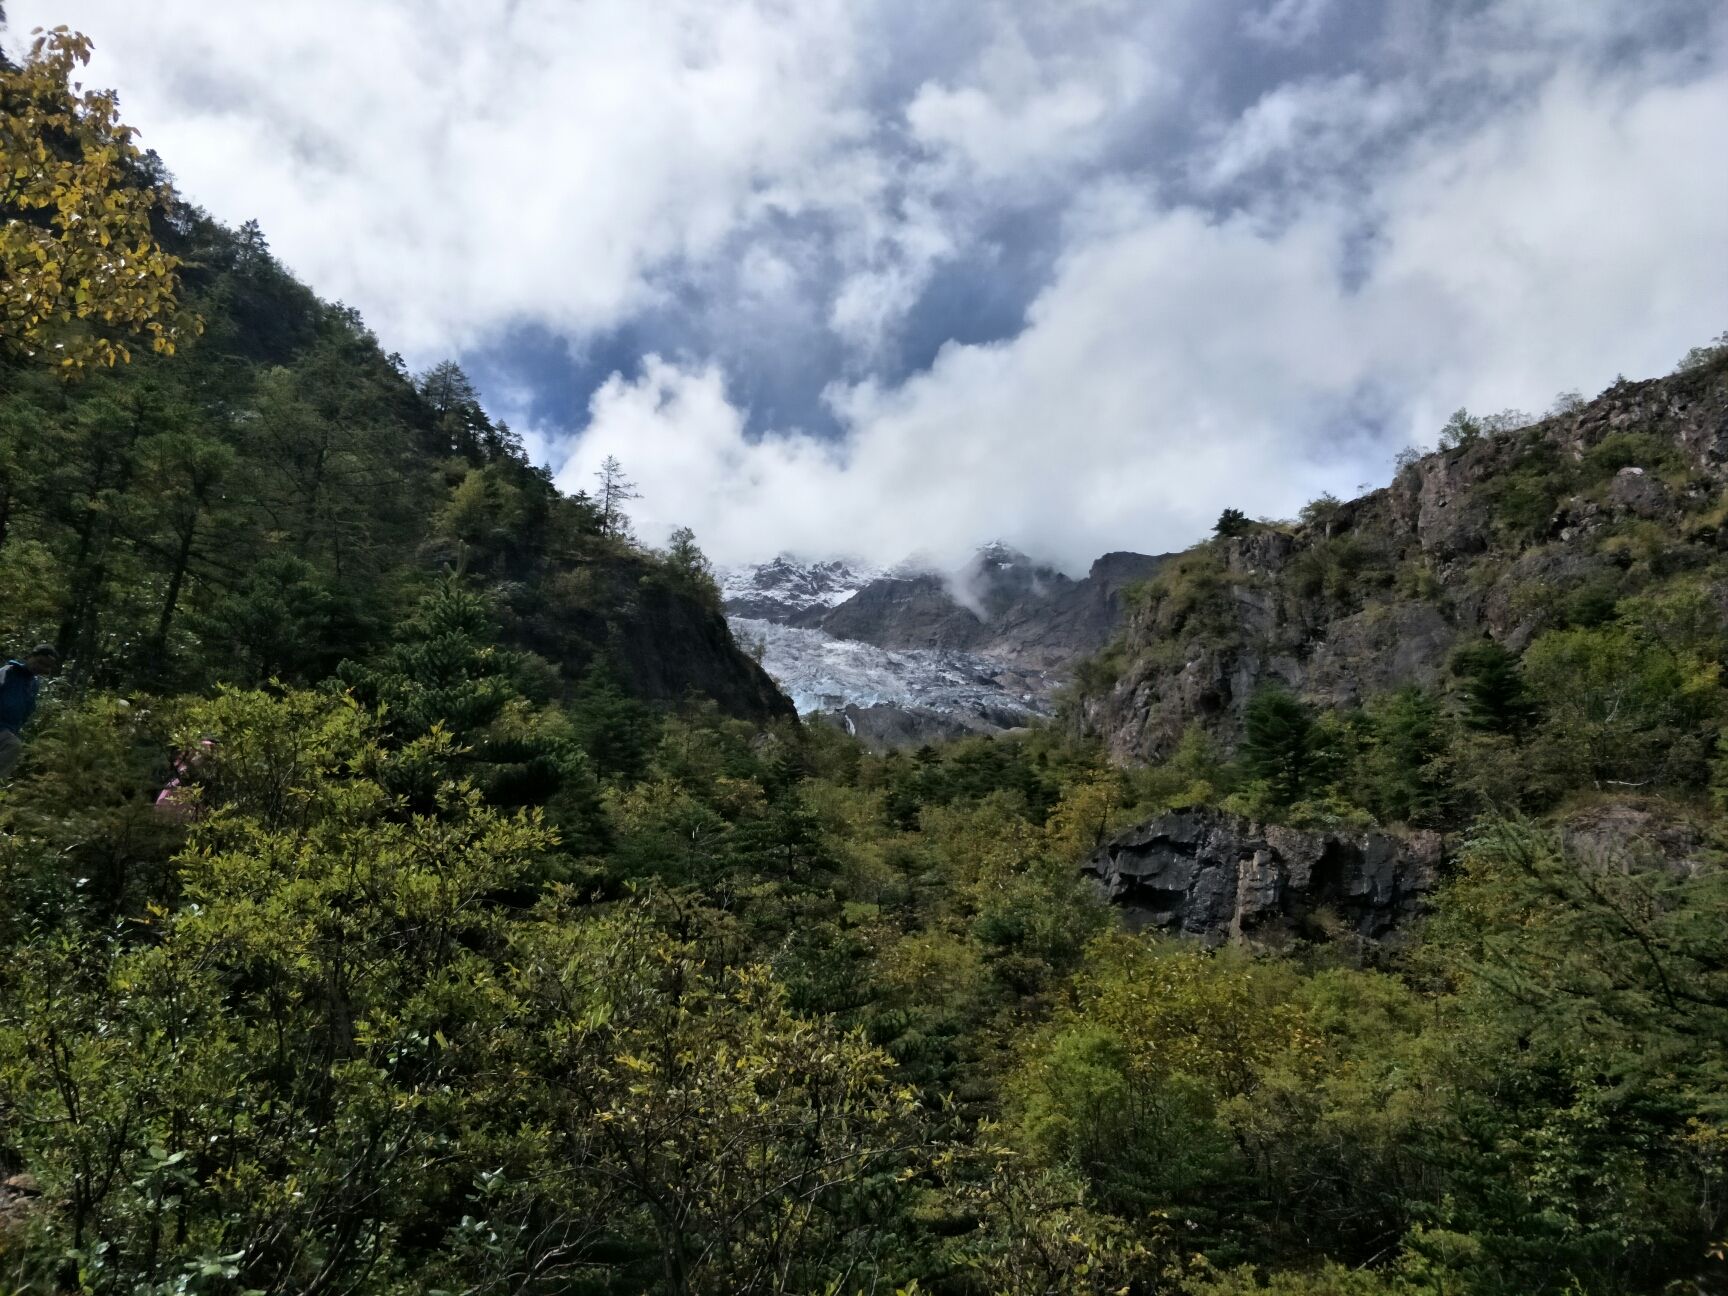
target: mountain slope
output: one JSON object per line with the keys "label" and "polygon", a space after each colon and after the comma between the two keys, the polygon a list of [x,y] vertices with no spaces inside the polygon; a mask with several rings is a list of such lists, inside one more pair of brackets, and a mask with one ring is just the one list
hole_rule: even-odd
{"label": "mountain slope", "polygon": [[922,573],[879,577],[836,606],[804,615],[798,621],[840,638],[857,640],[892,649],[943,649],[974,652],[1034,670],[1060,670],[1107,644],[1120,620],[1122,590],[1154,573],[1162,559],[1133,553],[1111,553],[1097,560],[1086,577],[1077,581],[1002,544],[985,546],[964,569],[954,574]]}
{"label": "mountain slope", "polygon": [[141,352],[130,364],[69,384],[41,371],[11,370],[0,405],[0,636],[14,647],[50,638],[67,658],[67,685],[174,691],[224,683],[314,683],[346,659],[363,662],[379,652],[441,571],[454,571],[488,597],[505,646],[530,649],[554,665],[570,690],[602,659],[639,698],[680,704],[691,691],[715,698],[726,712],[757,721],[793,713],[770,679],[732,640],[711,581],[621,536],[583,496],[564,497],[504,424],[492,422],[454,364],[412,379],[350,309],[322,302],[278,265],[255,226],[231,232],[191,208],[175,206],[158,220],[164,246],[185,259],[185,304],[204,318],[205,332],[170,357]]}
{"label": "mountain slope", "polygon": [[1516,429],[1463,420],[1452,446],[1404,466],[1390,486],[1347,502],[1317,500],[1296,525],[1251,527],[1248,534],[1216,538],[1170,560],[1129,614],[1123,636],[1085,670],[1073,717],[1079,733],[1102,737],[1118,760],[1161,761],[1174,752],[1190,722],[1198,721],[1232,746],[1241,738],[1247,702],[1268,685],[1286,688],[1316,707],[1345,711],[1407,685],[1457,694],[1454,653],[1485,638],[1516,656],[1549,631],[1605,628],[1640,598],[1702,598],[1697,615],[1717,620],[1728,603],[1724,490],[1728,482],[1728,356],[1718,351],[1708,362],[1659,380],[1617,383],[1594,401]]}

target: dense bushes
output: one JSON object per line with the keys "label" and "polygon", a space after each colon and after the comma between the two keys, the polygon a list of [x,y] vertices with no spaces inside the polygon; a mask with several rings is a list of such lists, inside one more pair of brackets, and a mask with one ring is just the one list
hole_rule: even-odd
{"label": "dense bushes", "polygon": [[[1490,824],[1474,842],[1423,947],[1395,975],[1345,966],[1315,967],[1170,948],[1119,935],[1101,939],[1075,981],[1076,995],[1032,1045],[1009,1087],[1017,1128],[1038,1157],[1079,1168],[1099,1202],[1124,1215],[1153,1204],[1219,1266],[1308,1255],[1319,1237],[1334,1255],[1402,1255],[1389,1286],[1398,1291],[1542,1291],[1560,1274],[1583,1290],[1654,1290],[1671,1274],[1695,1272],[1721,1224],[1713,1190],[1728,1148],[1717,1132],[1723,999],[1714,967],[1724,952],[1719,866],[1682,878],[1652,859],[1583,856],[1527,823]],[[1334,1291],[1338,1277],[1277,1281],[1273,1290]],[[1217,1279],[1199,1290],[1254,1290],[1250,1279]]]}
{"label": "dense bushes", "polygon": [[[1588,1292],[1649,1291],[1705,1262],[1728,1145],[1720,1130],[1724,876],[1706,844],[1687,873],[1635,855],[1592,855],[1518,820],[1482,826],[1420,943],[1367,967],[1346,947],[1213,951],[1117,931],[1074,883],[1074,865],[1101,837],[1175,794],[1159,770],[1130,776],[1046,735],[873,758],[830,730],[761,731],[703,708],[657,718],[634,768],[594,754],[617,700],[541,702],[454,588],[438,592],[401,633],[411,649],[435,626],[460,639],[448,725],[425,695],[402,697],[402,724],[341,692],[226,692],[208,701],[58,704],[23,777],[2,800],[8,949],[0,1021],[0,1152],[40,1193],[0,1246],[10,1286],[211,1290],[301,1288],[325,1272],[354,1290],[802,1291],[879,1281],[943,1291],[1254,1290],[1248,1265],[1284,1291],[1530,1292],[1562,1272]],[[1406,798],[1448,722],[1431,698],[1404,693],[1346,726],[1309,714],[1294,729],[1357,744],[1349,779]],[[501,791],[502,725],[572,753],[586,809],[516,808]],[[1185,791],[1237,778],[1196,731],[1181,756]],[[410,686],[387,651],[369,678]],[[159,806],[151,791],[173,770],[180,781]]]}
{"label": "dense bushes", "polygon": [[[874,757],[829,728],[758,728],[701,706],[655,713],[598,673],[566,694],[530,656],[500,647],[486,602],[454,579],[435,587],[378,651],[321,689],[54,701],[0,810],[7,959],[0,979],[0,1155],[39,1192],[0,1240],[6,1282],[17,1288],[290,1290],[329,1278],[357,1291],[803,1291],[891,1284],[937,1291],[1196,1291],[1524,1292],[1562,1275],[1586,1292],[1651,1291],[1708,1263],[1728,1145],[1719,1128],[1723,881],[1713,818],[1694,825],[1689,868],[1575,845],[1515,819],[1480,825],[1420,941],[1397,953],[1321,943],[1274,955],[1124,934],[1075,883],[1075,865],[1107,834],[1167,803],[1224,799],[1262,813],[1339,822],[1445,820],[1475,793],[1457,765],[1486,742],[1528,765],[1594,723],[1665,736],[1708,725],[1714,613],[1683,591],[1623,604],[1608,626],[1558,631],[1517,660],[1476,647],[1461,655],[1454,699],[1408,689],[1341,717],[1267,694],[1248,749],[1230,760],[1196,727],[1166,767],[1124,772],[1050,732]],[[1627,698],[1605,718],[1591,687]]]}

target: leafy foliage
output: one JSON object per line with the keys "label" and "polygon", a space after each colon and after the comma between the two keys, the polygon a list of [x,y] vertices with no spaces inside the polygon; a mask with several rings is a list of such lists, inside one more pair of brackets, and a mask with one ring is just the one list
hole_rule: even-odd
{"label": "leafy foliage", "polygon": [[1246,777],[1262,782],[1275,805],[1288,805],[1302,798],[1313,786],[1328,753],[1325,733],[1314,721],[1308,707],[1284,689],[1267,686],[1251,700],[1244,714],[1244,737],[1239,754]]}
{"label": "leafy foliage", "polygon": [[152,230],[151,212],[166,201],[165,187],[152,183],[132,130],[119,122],[116,97],[111,91],[82,91],[70,83],[77,67],[89,61],[90,41],[62,26],[37,36],[23,65],[0,68],[0,172],[6,177],[0,205],[0,332],[12,355],[70,372],[131,359],[128,347],[115,334],[148,332],[154,352],[171,354],[183,327],[175,321],[178,258],[163,251]]}
{"label": "leafy foliage", "polygon": [[1215,535],[1222,538],[1230,538],[1248,534],[1252,527],[1252,521],[1240,509],[1226,508],[1221,514],[1213,529]]}
{"label": "leafy foliage", "polygon": [[1485,637],[1454,652],[1451,666],[1462,682],[1463,719],[1466,726],[1475,730],[1502,734],[1515,732],[1531,717],[1532,709],[1516,660],[1504,647]]}
{"label": "leafy foliage", "polygon": [[1677,366],[1676,372],[1684,372],[1704,368],[1718,362],[1728,355],[1728,330],[1709,343],[1692,348],[1682,357]]}

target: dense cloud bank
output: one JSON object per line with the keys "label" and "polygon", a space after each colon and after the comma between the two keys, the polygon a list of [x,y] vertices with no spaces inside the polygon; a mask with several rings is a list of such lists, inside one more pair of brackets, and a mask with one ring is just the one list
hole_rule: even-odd
{"label": "dense cloud bank", "polygon": [[721,559],[847,551],[888,563],[919,547],[948,558],[993,535],[1076,568],[1107,548],[1161,552],[1199,535],[1223,505],[1287,515],[1313,494],[1383,477],[1396,449],[1432,436],[1453,407],[1543,409],[1557,392],[1660,371],[1728,324],[1725,25],[1710,3],[1359,3],[1007,5],[620,3],[380,4],[361,6],[12,4],[14,38],[38,22],[72,22],[99,41],[92,79],[121,86],[126,112],[174,167],[186,192],[228,221],[259,217],[280,256],[325,294],[360,306],[387,344],[421,363],[456,350],[575,488],[611,453],[641,485],[638,526],[650,541],[685,523]]}

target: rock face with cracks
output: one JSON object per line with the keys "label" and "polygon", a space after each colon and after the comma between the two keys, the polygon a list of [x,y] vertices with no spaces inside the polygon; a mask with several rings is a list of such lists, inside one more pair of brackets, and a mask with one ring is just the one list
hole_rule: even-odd
{"label": "rock face with cracks", "polygon": [[1134,929],[1154,929],[1195,938],[1211,946],[1233,939],[1279,944],[1296,937],[1350,935],[1380,941],[1425,910],[1427,897],[1438,881],[1443,855],[1439,834],[1421,831],[1404,834],[1309,831],[1256,823],[1216,809],[1194,808],[1168,812],[1126,831],[1097,850],[1082,868]]}
{"label": "rock face with cracks", "polygon": [[[1573,404],[1521,427],[1499,428],[1401,466],[1390,485],[1349,501],[1317,500],[1297,523],[1253,523],[1248,534],[1223,536],[1165,560],[1125,607],[1120,638],[1080,680],[1072,713],[1076,735],[1095,738],[1122,764],[1159,763],[1173,755],[1189,725],[1199,723],[1228,749],[1241,741],[1245,706],[1262,687],[1281,687],[1320,709],[1351,710],[1408,685],[1442,693],[1453,685],[1448,664],[1456,648],[1487,636],[1516,655],[1545,630],[1590,622],[1587,603],[1609,607],[1678,571],[1709,569],[1728,545],[1728,356],[1657,380],[1617,383],[1588,404]],[[1728,609],[1728,583],[1713,580],[1708,593]]]}

